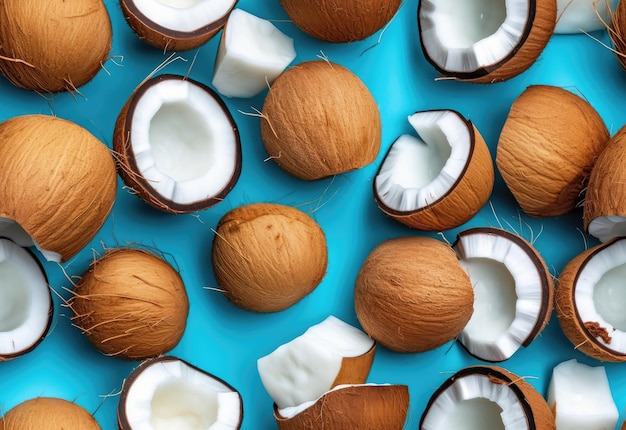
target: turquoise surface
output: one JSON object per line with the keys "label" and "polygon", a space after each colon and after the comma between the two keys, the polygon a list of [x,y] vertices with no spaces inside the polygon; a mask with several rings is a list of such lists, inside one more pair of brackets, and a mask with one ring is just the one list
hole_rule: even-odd
{"label": "turquoise surface", "polygon": [[[0,410],[5,411],[22,401],[37,396],[55,396],[74,401],[91,411],[104,429],[116,429],[116,410],[122,382],[137,363],[104,356],[94,349],[72,323],[64,300],[70,297],[71,277],[80,276],[94,257],[111,247],[138,244],[157,248],[175,260],[188,290],[191,305],[187,328],[179,345],[170,352],[229,382],[240,391],[244,402],[243,430],[275,429],[271,399],[263,389],[256,368],[256,360],[331,314],[358,326],[353,304],[353,285],[361,264],[372,249],[386,238],[422,234],[453,241],[458,231],[475,225],[502,226],[532,241],[543,256],[553,276],[557,276],[567,262],[594,241],[582,233],[582,211],[558,218],[532,219],[523,214],[498,175],[490,202],[467,225],[439,234],[414,231],[388,218],[377,208],[372,195],[372,179],[388,147],[401,133],[412,132],[406,117],[417,110],[452,108],[469,118],[482,133],[494,157],[498,138],[512,101],[530,84],[549,84],[564,87],[586,98],[599,112],[612,134],[625,123],[626,73],[620,67],[614,54],[600,42],[609,43],[606,33],[555,35],[532,68],[503,84],[479,85],[441,80],[421,53],[416,22],[417,0],[405,0],[398,14],[384,30],[357,43],[333,45],[309,38],[289,22],[278,0],[240,0],[237,6],[270,21],[295,40],[298,62],[324,57],[348,67],[367,84],[380,107],[383,123],[382,149],[376,161],[360,170],[310,183],[293,178],[269,161],[259,136],[259,118],[249,114],[262,107],[265,92],[251,99],[226,99],[241,132],[244,164],[240,180],[225,201],[207,210],[191,215],[173,215],[156,211],[123,187],[120,180],[116,204],[101,231],[80,254],[65,264],[44,263],[55,298],[53,325],[49,334],[34,352],[9,362],[0,363]],[[326,232],[330,261],[326,277],[315,291],[291,308],[274,314],[256,314],[234,307],[216,288],[210,253],[216,223],[227,211],[242,204],[268,201],[294,206],[310,214]],[[110,146],[116,116],[135,87],[170,55],[141,42],[125,23],[117,1],[106,0],[114,29],[112,55],[94,80],[80,89],[80,95],[60,94],[48,97],[20,90],[0,78],[0,120],[27,113],[52,114],[78,122]],[[369,378],[372,383],[401,383],[409,385],[411,400],[406,428],[416,428],[429,396],[450,374],[468,365],[480,363],[454,341],[435,350],[416,354],[399,354],[379,347]],[[500,365],[523,377],[545,395],[553,366],[571,358],[593,365],[603,364],[580,354],[564,336],[554,315],[541,337]],[[200,49],[179,53],[163,72],[184,74],[210,85],[219,35]],[[615,401],[621,413],[626,406],[626,367],[622,364],[605,364]]]}

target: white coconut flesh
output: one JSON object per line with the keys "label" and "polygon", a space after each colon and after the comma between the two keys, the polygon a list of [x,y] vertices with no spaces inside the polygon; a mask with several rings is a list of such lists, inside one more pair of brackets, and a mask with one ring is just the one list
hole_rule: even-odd
{"label": "white coconut flesh", "polygon": [[419,136],[403,135],[393,143],[383,161],[375,180],[375,187],[377,195],[382,204],[395,211],[402,212],[411,212],[427,207],[445,196],[458,181],[469,161],[473,136],[471,125],[454,111],[441,110],[418,112],[408,117],[409,122]]}
{"label": "white coconut flesh", "polygon": [[619,413],[611,393],[608,377],[603,366],[589,366],[572,359],[558,364],[554,367],[548,390],[547,402],[555,413],[556,428],[566,430],[615,429],[618,419]]}
{"label": "white coconut flesh", "polygon": [[134,4],[138,11],[151,21],[169,30],[184,33],[190,33],[209,25],[221,19],[228,14],[235,2],[234,0],[129,0]]}
{"label": "white coconut flesh", "polygon": [[0,238],[0,357],[10,357],[19,355],[31,349],[42,340],[50,324],[52,301],[46,277],[44,273],[33,255],[19,245],[8,239]]}
{"label": "white coconut flesh", "polygon": [[609,216],[601,216],[596,218],[591,221],[588,227],[588,232],[602,242],[606,242],[617,237],[626,236],[626,217],[615,215]]}
{"label": "white coconut flesh", "polygon": [[239,428],[242,420],[242,405],[239,393],[222,381],[196,368],[181,360],[165,357],[165,359],[156,359],[150,365],[138,368],[138,373],[126,382],[130,385],[122,399],[123,422],[129,426],[126,430],[167,430],[171,429],[184,430],[226,430]]}
{"label": "white coconut flesh", "polygon": [[220,102],[203,88],[185,79],[163,79],[147,88],[138,99],[133,109],[131,128],[131,151],[140,175],[162,198],[184,205],[191,205],[217,195],[226,188],[237,171],[238,141],[229,116]]}
{"label": "white coconut flesh", "polygon": [[41,248],[38,243],[33,240],[32,238],[18,223],[11,219],[0,217],[0,237],[8,238],[17,244],[22,247],[28,247],[35,246],[42,254],[47,261],[55,262],[59,263],[61,260],[61,256],[59,253]]}
{"label": "white coconut flesh", "polygon": [[618,240],[609,244],[592,255],[581,268],[577,276],[574,291],[574,300],[578,318],[582,324],[589,322],[598,323],[599,327],[606,329],[609,342],[599,337],[594,337],[595,341],[605,348],[620,354],[626,354],[626,314],[624,310],[626,306],[626,289],[623,282],[626,278],[626,240]]}
{"label": "white coconut flesh", "polygon": [[605,30],[611,22],[612,9],[611,4],[614,2],[607,0],[557,0],[557,20],[554,33],[559,34],[571,34],[601,30]]}
{"label": "white coconut flesh", "polygon": [[264,387],[279,409],[298,406],[317,399],[332,388],[334,382],[341,368],[343,359],[349,357],[356,357],[366,353],[374,346],[374,341],[364,332],[333,316],[329,316],[321,322],[308,328],[303,334],[280,346],[269,354],[257,360],[257,366]]}
{"label": "white coconut flesh", "polygon": [[441,69],[449,72],[468,73],[497,64],[508,58],[528,31],[529,0],[466,0],[462,2],[454,0],[423,0],[420,5],[419,20],[422,44],[431,60]]}
{"label": "white coconut flesh", "polygon": [[293,39],[280,31],[269,21],[258,17],[240,9],[234,9],[230,14],[221,37],[216,59],[212,84],[222,95],[229,97],[252,97],[268,87],[286,68],[296,57]]}

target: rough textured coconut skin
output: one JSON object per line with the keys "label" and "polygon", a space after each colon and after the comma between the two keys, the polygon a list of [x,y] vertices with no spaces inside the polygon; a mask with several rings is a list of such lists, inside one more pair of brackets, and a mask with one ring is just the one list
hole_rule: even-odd
{"label": "rough textured coconut skin", "polygon": [[112,41],[112,28],[107,10],[102,0],[60,1],[19,0],[3,0],[0,12],[0,72],[16,86],[29,90],[45,93],[64,91],[73,91],[89,81],[97,74],[108,57]]}
{"label": "rough textured coconut skin", "polygon": [[125,248],[117,248],[106,252],[103,256],[93,262],[75,287],[69,305],[73,313],[72,321],[83,333],[94,346],[104,354],[130,360],[142,360],[160,355],[170,350],[177,345],[185,330],[189,307],[186,290],[180,275],[168,262],[152,253],[141,249]]}
{"label": "rough textured coconut skin", "polygon": [[404,385],[352,385],[327,392],[311,406],[291,418],[282,417],[276,407],[274,407],[274,416],[280,430],[325,429],[371,429],[402,430],[408,414],[409,400],[409,394],[408,387]]}
{"label": "rough textured coconut skin", "polygon": [[390,239],[377,246],[366,259],[359,272],[356,282],[354,295],[356,315],[364,330],[379,343],[394,351],[412,353],[434,349],[455,338],[463,329],[472,315],[474,295],[470,280],[450,246],[434,238],[415,236]]}
{"label": "rough textured coconut skin", "polygon": [[345,67],[328,61],[316,60],[300,63],[282,73],[273,83],[266,97],[262,111],[261,132],[262,141],[270,157],[281,168],[296,177],[307,180],[314,180],[358,169],[374,161],[380,149],[382,127],[378,107],[371,93],[361,80]]}
{"label": "rough textured coconut skin", "polygon": [[624,167],[624,160],[626,156],[626,125],[614,134],[598,156],[597,160],[592,167],[585,195],[583,210],[583,223],[586,230],[594,219],[603,216],[617,216],[626,217],[626,171]]}
{"label": "rough textured coconut skin", "polygon": [[70,121],[46,115],[25,115],[12,118],[0,124],[0,217],[12,219],[19,223],[41,248],[61,254],[61,261],[67,260],[83,249],[99,230],[108,216],[114,203],[117,189],[117,178],[114,161],[109,149],[86,129]]}
{"label": "rough textured coconut skin", "polygon": [[577,350],[600,361],[615,362],[626,362],[626,354],[621,354],[609,349],[597,340],[602,336],[611,336],[606,328],[597,326],[597,322],[591,321],[582,321],[578,313],[574,295],[579,274],[582,269],[593,256],[620,240],[625,238],[618,238],[595,246],[584,251],[573,258],[562,270],[557,281],[557,286],[555,300],[556,315],[563,332]]}
{"label": "rough textured coconut skin", "polygon": [[403,0],[371,0],[367,1],[349,0],[281,0],[281,4],[294,24],[308,35],[327,42],[340,43],[351,42],[364,39],[373,34],[386,25],[393,18]]}
{"label": "rough textured coconut skin", "polygon": [[0,428],[8,430],[52,430],[69,429],[92,430],[100,430],[101,428],[93,416],[86,410],[82,407],[72,402],[60,398],[38,397],[23,402],[10,409],[0,420]]}
{"label": "rough textured coconut skin", "polygon": [[579,202],[595,161],[609,140],[609,133],[601,117],[587,101],[562,88],[544,85],[534,85],[527,88],[513,103],[500,135],[496,156],[496,164],[507,186],[524,212],[533,217],[543,217],[563,215],[574,210]]}
{"label": "rough textured coconut skin", "polygon": [[608,33],[614,46],[616,53],[616,57],[622,67],[626,70],[626,1],[621,0],[618,1],[614,11],[610,25],[607,28]]}
{"label": "rough textured coconut skin", "polygon": [[265,203],[256,203],[239,207],[230,211],[219,221],[213,243],[212,262],[217,283],[229,300],[239,307],[256,312],[274,312],[286,309],[300,300],[316,288],[325,275],[328,262],[326,239],[321,227],[310,217],[300,210],[284,205]]}

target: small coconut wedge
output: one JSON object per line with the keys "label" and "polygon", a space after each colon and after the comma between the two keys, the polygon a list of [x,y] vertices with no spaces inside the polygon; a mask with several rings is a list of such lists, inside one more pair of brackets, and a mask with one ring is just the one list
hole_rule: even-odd
{"label": "small coconut wedge", "polygon": [[39,397],[30,399],[16,405],[0,418],[0,428],[9,430],[26,429],[49,430],[69,429],[92,430],[100,430],[101,427],[91,413],[76,403],[61,398],[45,397]]}
{"label": "small coconut wedge", "polygon": [[557,0],[557,21],[554,32],[556,34],[577,34],[602,30],[605,30],[607,25],[610,25],[613,13],[613,1],[605,0]]}
{"label": "small coconut wedge", "polygon": [[487,201],[492,191],[494,180],[494,169],[489,149],[475,126],[456,111],[448,110],[416,112],[407,119],[419,136],[403,135],[394,142],[382,162],[374,182],[374,196],[381,210],[398,221],[416,229],[439,231],[459,226],[473,217]]}
{"label": "small coconut wedge", "polygon": [[444,382],[432,395],[422,415],[419,430],[445,430],[454,429],[475,430],[496,429],[519,430],[552,430],[556,429],[553,415],[545,399],[533,386],[522,378],[501,367],[493,366],[471,366],[460,370]]}
{"label": "small coconut wedge", "polygon": [[418,7],[418,24],[422,50],[426,58],[444,77],[481,83],[491,83],[507,80],[527,70],[537,59],[547,44],[555,28],[557,7],[556,0],[504,0],[496,2],[489,2],[481,0],[468,0],[461,3],[453,0],[422,0]]}
{"label": "small coconut wedge", "polygon": [[126,21],[132,30],[143,40],[149,44],[162,50],[179,51],[189,50],[200,46],[207,42],[223,28],[231,11],[235,6],[238,0],[121,0],[119,3]]}
{"label": "small coconut wedge", "polygon": [[408,413],[409,401],[409,393],[407,385],[375,384],[362,384],[360,385],[344,385],[338,386],[325,393],[319,398],[296,407],[280,409],[275,406],[274,414],[279,430],[295,430],[308,429],[312,430],[335,429],[370,429],[403,430]]}
{"label": "small coconut wedge", "polygon": [[117,169],[125,184],[147,203],[160,210],[172,213],[184,213],[200,211],[221,202],[234,187],[241,172],[241,148],[239,132],[234,120],[227,107],[218,94],[204,84],[179,75],[163,74],[150,79],[138,86],[126,103],[117,118],[112,144],[117,154]]}
{"label": "small coconut wedge", "polygon": [[257,359],[257,368],[264,387],[279,409],[295,407],[318,398],[334,387],[345,384],[365,384],[374,358],[376,347],[374,340],[361,330],[333,316],[329,316],[321,322],[310,327],[301,335],[288,342],[281,345],[269,354]]}
{"label": "small coconut wedge", "polygon": [[474,291],[474,313],[458,338],[459,342],[474,356],[485,361],[494,362],[504,361],[509,358],[521,347],[526,347],[538,336],[549,321],[553,308],[554,292],[552,278],[542,257],[531,244],[516,234],[497,228],[479,227],[465,230],[457,235],[457,239],[453,246],[462,267],[468,272]]}
{"label": "small coconut wedge", "polygon": [[125,381],[120,394],[117,415],[120,430],[158,430],[165,429],[188,430],[208,429],[235,430],[240,428],[243,420],[243,401],[238,391],[225,381],[185,361],[173,356],[161,356],[143,362],[133,370]]}
{"label": "small coconut wedge", "polygon": [[43,340],[51,324],[53,312],[53,304],[45,272],[34,255],[28,250],[7,239],[0,238],[0,362],[18,357],[31,351]]}
{"label": "small coconut wedge", "polygon": [[555,300],[556,315],[563,331],[576,349],[601,361],[626,362],[626,317],[623,310],[626,305],[626,290],[622,287],[626,273],[626,237],[621,237],[593,247],[579,254],[564,267],[558,279]]}

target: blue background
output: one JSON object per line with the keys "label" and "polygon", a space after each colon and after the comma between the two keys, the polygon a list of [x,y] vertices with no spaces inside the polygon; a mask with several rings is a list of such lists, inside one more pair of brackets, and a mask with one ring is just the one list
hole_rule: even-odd
{"label": "blue background", "polygon": [[[486,85],[437,80],[437,72],[426,62],[420,48],[416,20],[417,0],[406,0],[397,15],[384,30],[358,43],[333,45],[307,37],[289,22],[278,0],[240,0],[237,6],[270,21],[295,40],[298,62],[325,57],[350,68],[367,84],[379,105],[383,121],[382,150],[374,163],[357,171],[314,182],[299,181],[280,170],[267,156],[259,136],[259,118],[245,114],[262,108],[264,93],[249,99],[226,99],[242,134],[243,168],[239,182],[225,201],[205,211],[188,215],[171,215],[154,210],[120,185],[114,210],[99,233],[79,255],[61,266],[45,262],[51,288],[55,291],[54,323],[48,336],[33,352],[10,362],[0,363],[0,410],[5,411],[20,402],[36,396],[55,396],[74,401],[93,413],[104,429],[116,429],[116,409],[122,382],[136,364],[101,355],[70,322],[70,311],[62,303],[69,297],[70,277],[79,276],[105,248],[134,244],[159,248],[180,269],[191,303],[187,329],[181,342],[171,353],[228,381],[242,393],[244,404],[244,429],[273,429],[272,402],[262,386],[256,370],[256,360],[331,314],[358,326],[353,304],[353,285],[361,263],[375,246],[389,237],[424,234],[452,241],[459,230],[478,225],[503,226],[534,242],[554,276],[580,251],[596,242],[582,234],[582,211],[561,217],[535,220],[523,214],[498,175],[491,200],[472,221],[456,229],[437,234],[414,231],[386,217],[376,206],[372,193],[372,179],[387,149],[400,134],[412,131],[405,118],[416,110],[454,108],[475,123],[495,157],[497,140],[512,102],[530,84],[560,85],[584,97],[598,110],[612,134],[625,123],[624,102],[626,75],[612,52],[587,35],[555,35],[532,68],[508,82]],[[325,231],[329,249],[328,275],[314,292],[288,310],[271,314],[254,314],[235,307],[218,291],[211,266],[212,229],[226,212],[242,204],[264,201],[292,205],[310,214]],[[110,147],[115,119],[134,88],[170,55],[142,43],[128,27],[116,1],[106,0],[114,31],[111,58],[100,73],[77,94],[59,94],[48,98],[16,88],[0,78],[0,120],[27,113],[55,114],[84,126]],[[435,350],[417,354],[399,354],[379,347],[368,382],[409,384],[411,398],[407,428],[416,428],[429,396],[450,374],[465,366],[480,363],[454,341]],[[571,358],[593,365],[603,364],[576,352],[553,317],[540,338],[500,365],[525,378],[545,396],[553,366]],[[182,53],[163,72],[184,74],[210,85],[219,35],[199,49]],[[605,364],[619,412],[626,407],[626,364]],[[592,34],[607,44],[606,31]]]}

